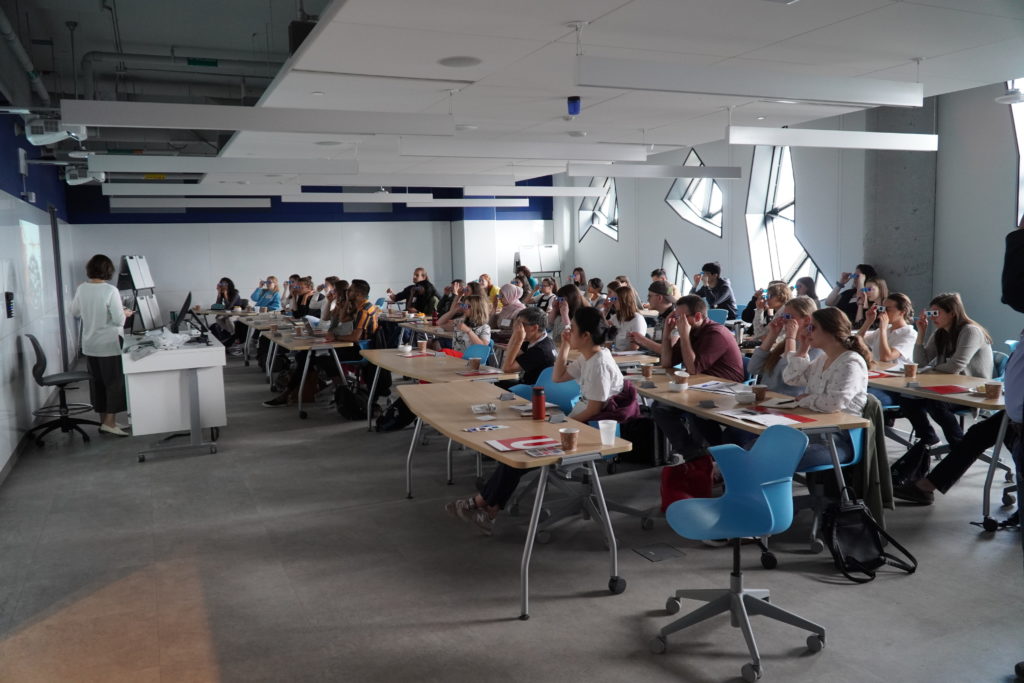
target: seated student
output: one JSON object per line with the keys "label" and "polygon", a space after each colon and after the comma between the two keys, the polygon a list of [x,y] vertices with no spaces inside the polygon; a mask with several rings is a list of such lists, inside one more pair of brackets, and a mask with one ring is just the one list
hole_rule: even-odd
{"label": "seated student", "polygon": [[284,288],[281,299],[282,307],[281,311],[292,311],[294,307],[294,300],[301,275],[293,273],[289,278]]}
{"label": "seated student", "polygon": [[489,306],[493,308],[496,307],[498,298],[500,291],[498,287],[494,285],[489,274],[484,273],[480,275],[477,282],[478,282],[482,289],[482,294],[488,301]]}
{"label": "seated student", "polygon": [[259,285],[253,292],[250,297],[253,307],[257,310],[265,307],[269,311],[277,311],[281,309],[281,294],[277,277],[272,275],[265,280],[259,281]]}
{"label": "seated student", "polygon": [[466,283],[461,293],[462,296],[469,295],[474,295],[489,298],[480,282],[476,280],[473,280]]}
{"label": "seated student", "polygon": [[[588,307],[581,307],[571,321],[571,326],[563,331],[563,338],[555,363],[553,379],[556,383],[574,379],[579,383],[581,399],[570,414],[573,419],[586,422],[601,415],[608,401],[624,390],[625,382],[619,369],[604,345],[606,341],[607,328],[599,311]],[[492,532],[497,513],[508,501],[526,470],[515,468],[499,463],[479,493],[470,498],[457,500],[445,505],[450,514],[474,523],[488,535]],[[579,352],[583,358],[569,362],[568,355],[570,348]]]}
{"label": "seated student", "polygon": [[584,270],[582,267],[575,267],[572,272],[569,282],[574,285],[580,290],[581,294],[585,292],[588,281]]}
{"label": "seated student", "polygon": [[462,292],[465,282],[461,279],[456,279],[451,282],[450,286],[444,288],[444,293],[439,302],[436,312],[440,315],[447,313],[451,308],[455,300]]}
{"label": "seated student", "polygon": [[602,306],[606,298],[602,291],[604,288],[604,282],[599,278],[590,278],[587,282],[584,294],[584,303],[589,306],[594,307],[598,307]]}
{"label": "seated student", "polygon": [[[788,364],[788,354],[797,351],[799,331],[812,323],[811,316],[818,309],[817,302],[810,297],[798,296],[788,301],[781,309],[776,317],[769,323],[767,333],[763,336],[761,345],[755,349],[750,359],[747,369],[749,376],[759,376],[759,383],[767,386],[769,391],[785,394],[795,397],[804,393],[804,385],[790,385],[784,381],[783,374]],[[812,348],[809,352],[809,358],[813,360],[823,353],[820,349]]]}
{"label": "seated student", "polygon": [[316,316],[322,319],[328,319],[334,307],[336,299],[335,290],[336,284],[341,278],[332,275],[325,278],[324,283],[317,286],[317,291],[323,298],[319,301],[320,307],[320,315]]}
{"label": "seated student", "polygon": [[[740,315],[741,320],[746,323],[752,324],[754,320],[754,316],[757,309],[757,301],[763,298],[766,292],[766,288],[758,288],[754,293]],[[776,285],[786,285],[785,281],[777,280],[770,280],[769,287]]]}
{"label": "seated student", "polygon": [[[991,378],[993,371],[992,341],[988,332],[968,316],[958,293],[944,293],[933,298],[927,311],[923,311],[917,321],[917,336],[912,360],[920,365],[919,371],[966,375],[981,378]],[[929,420],[929,416],[940,426],[947,441],[952,446],[964,437],[953,405],[941,401],[900,396],[899,403],[902,413],[911,423],[918,438],[928,445],[937,444],[939,440]],[[936,327],[932,334],[926,337],[929,318]]]}
{"label": "seated student", "polygon": [[[706,317],[708,308],[704,299],[696,295],[686,295],[677,301],[675,309],[666,321],[666,325],[676,330],[678,335],[663,334],[661,346],[662,366],[668,369],[680,364],[690,375],[705,374],[732,382],[744,382],[745,375],[741,353],[733,335],[723,326]],[[714,421],[697,418],[679,409],[656,401],[651,410],[651,417],[668,439],[675,453],[681,454],[687,461],[705,454],[706,445],[717,445],[721,443],[721,426]]]}
{"label": "seated student", "polygon": [[877,271],[870,264],[858,264],[853,273],[843,272],[832,291],[827,295],[825,304],[840,309],[850,319],[851,323],[856,319],[857,311],[857,296],[867,279],[872,279],[878,277]]}
{"label": "seated student", "polygon": [[476,295],[467,295],[461,297],[457,305],[458,311],[449,313],[450,317],[442,324],[453,331],[452,350],[460,352],[464,351],[471,345],[489,345],[491,336],[491,328],[488,323],[489,317],[489,306],[483,297]]}
{"label": "seated student", "polygon": [[[236,341],[237,332],[229,314],[218,314],[214,323],[210,325],[210,330],[224,345],[226,350],[233,355],[242,355],[240,344]],[[224,277],[217,282],[217,292],[214,304],[216,308],[230,312],[233,308],[241,305],[241,298],[239,292],[230,278]]]}
{"label": "seated student", "polygon": [[723,309],[728,312],[727,318],[731,320],[736,318],[736,307],[735,298],[728,279],[721,277],[721,266],[716,262],[709,262],[702,265],[702,272],[694,277],[694,286],[689,294],[695,294],[705,299],[709,308]]}
{"label": "seated student", "polygon": [[528,304],[536,306],[546,313],[550,311],[551,304],[555,297],[554,293],[556,286],[555,280],[551,278],[546,277],[541,280],[538,291],[527,301]]}
{"label": "seated student", "polygon": [[537,289],[538,283],[537,279],[533,277],[529,268],[524,265],[521,265],[516,268],[515,275],[520,276],[524,278],[527,286],[523,288],[526,292],[531,293]]}
{"label": "seated student", "polygon": [[647,309],[658,311],[658,316],[653,326],[648,328],[647,333],[631,332],[630,337],[639,347],[657,354],[661,353],[663,335],[675,335],[675,328],[671,325],[666,325],[667,318],[673,313],[676,300],[671,298],[668,283],[661,281],[655,281],[649,284],[648,293]]}
{"label": "seated student", "polygon": [[503,358],[502,373],[522,372],[519,381],[510,380],[505,383],[499,382],[498,385],[505,388],[517,384],[534,385],[540,374],[545,368],[553,366],[557,350],[554,341],[546,332],[547,315],[535,306],[518,311],[512,323],[512,334]]}
{"label": "seated student", "polygon": [[[806,386],[806,393],[797,396],[796,405],[823,413],[843,412],[860,417],[867,401],[868,364],[872,358],[862,338],[852,332],[848,317],[835,307],[816,310],[812,315],[812,322],[799,333],[799,349],[786,355],[788,364],[782,375],[786,384]],[[801,469],[831,463],[831,456],[826,436],[813,436],[798,466]],[[847,462],[853,458],[853,445],[848,433],[843,432],[834,439],[840,462]],[[812,360],[809,354],[812,348],[820,349],[824,353]]]}
{"label": "seated student", "polygon": [[657,268],[651,272],[651,282],[660,281],[664,282],[668,285],[670,296],[677,300],[681,295],[677,286],[668,280],[666,272],[664,268]]}
{"label": "seated student", "polygon": [[[371,339],[376,332],[378,323],[379,308],[369,301],[370,285],[364,280],[354,278],[347,290],[347,306],[343,307],[354,314],[350,331],[343,335],[337,327],[325,337],[329,341],[346,341],[355,343],[362,340]],[[280,395],[262,403],[266,407],[275,407],[284,406],[296,400],[302,377],[307,351],[296,353],[296,372],[292,373],[288,386]],[[340,361],[355,361],[361,358],[359,345],[335,349]],[[337,367],[331,356],[320,356],[316,366],[337,379]],[[307,382],[316,380],[311,369]]]}
{"label": "seated student", "polygon": [[333,289],[329,296],[335,301],[328,317],[321,322],[321,327],[326,324],[328,333],[340,336],[351,332],[354,315],[348,296],[350,284],[347,280],[339,279],[333,284]]}
{"label": "seated student", "polygon": [[853,325],[854,329],[858,329],[864,324],[864,320],[868,309],[875,307],[884,305],[884,301],[888,296],[888,289],[885,280],[878,277],[866,279],[864,285],[858,293],[856,297],[857,311],[853,321]]}
{"label": "seated student", "polygon": [[229,311],[235,307],[240,306],[241,302],[240,294],[231,279],[223,276],[218,282],[216,292],[215,305]]}
{"label": "seated student", "polygon": [[770,285],[763,296],[756,300],[753,322],[753,337],[759,339],[763,337],[767,331],[768,326],[777,311],[790,299],[791,291],[787,285],[781,283]]}
{"label": "seated student", "polygon": [[552,336],[556,340],[556,345],[560,344],[562,331],[569,328],[571,321],[579,309],[585,306],[582,295],[577,287],[573,284],[567,284],[558,289],[556,296],[548,312],[548,323]]}
{"label": "seated student", "polygon": [[806,296],[818,302],[819,298],[816,291],[816,283],[814,279],[810,277],[801,277],[796,282],[794,287],[796,296]]}
{"label": "seated student", "polygon": [[319,308],[320,300],[324,297],[315,291],[312,278],[308,276],[299,278],[293,290],[293,295],[291,303],[291,314],[294,319],[301,319],[310,316],[318,319]]}
{"label": "seated student", "polygon": [[[909,297],[902,293],[892,291],[884,301],[880,312],[877,306],[866,309],[864,322],[858,332],[864,339],[875,362],[884,364],[912,362],[914,348],[917,337],[917,330],[910,323],[913,319],[914,311]],[[898,398],[896,394],[869,387],[868,392],[877,397],[884,406],[896,405]],[[872,325],[878,328],[872,330]]]}
{"label": "seated student", "polygon": [[616,330],[612,347],[614,351],[630,351],[639,349],[639,344],[635,341],[635,337],[644,337],[647,329],[647,323],[643,316],[639,314],[636,304],[636,295],[630,287],[620,286],[615,290],[614,301],[610,301],[610,306],[614,307],[614,311],[609,317],[609,323]]}
{"label": "seated student", "polygon": [[412,283],[396,294],[390,288],[386,290],[389,301],[395,302],[406,301],[406,311],[411,312],[420,312],[430,315],[435,311],[435,299],[437,295],[436,288],[429,280],[426,268],[418,267],[413,272]]}
{"label": "seated student", "polygon": [[534,288],[530,286],[528,278],[516,274],[510,284],[514,285],[520,288],[521,294],[518,300],[526,306],[532,297],[532,292]]}
{"label": "seated student", "polygon": [[512,325],[512,321],[519,312],[523,310],[526,306],[519,300],[522,295],[522,291],[519,286],[512,284],[506,284],[501,287],[499,297],[502,304],[502,308],[491,315],[490,322],[491,329],[510,329]]}

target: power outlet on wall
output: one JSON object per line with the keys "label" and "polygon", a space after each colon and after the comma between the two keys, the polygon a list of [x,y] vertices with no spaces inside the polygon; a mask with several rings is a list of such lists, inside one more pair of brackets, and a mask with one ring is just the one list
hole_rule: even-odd
{"label": "power outlet on wall", "polygon": [[5,306],[6,318],[10,319],[14,317],[14,292],[5,292]]}

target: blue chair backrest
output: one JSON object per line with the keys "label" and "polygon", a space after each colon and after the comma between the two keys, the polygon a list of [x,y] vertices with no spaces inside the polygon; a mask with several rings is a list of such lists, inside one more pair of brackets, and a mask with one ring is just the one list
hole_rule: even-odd
{"label": "blue chair backrest", "polygon": [[387,299],[383,297],[376,299],[375,305],[381,308],[385,307],[387,303]]}
{"label": "blue chair backrest", "polygon": [[[863,456],[869,431],[863,428],[859,428],[849,430],[849,434],[852,444],[853,457],[850,461],[840,464],[843,468],[851,466],[860,462]],[[827,464],[809,468],[804,470],[799,470],[802,474],[833,469],[832,464]]]}
{"label": "blue chair backrest", "polygon": [[1005,373],[1005,369],[1009,359],[1009,355],[998,351],[993,351],[993,378],[997,380],[1003,380]]}
{"label": "blue chair backrest", "polygon": [[[764,431],[749,452],[734,444],[710,447],[709,451],[713,456],[725,481],[725,492],[716,508],[731,525],[743,531],[736,536],[756,536],[779,533],[789,527],[793,519],[792,477],[808,443],[806,435],[791,427],[776,425]],[[694,524],[692,507],[684,500],[671,504],[666,511],[666,521],[680,536]],[[708,519],[709,523],[716,524],[720,521]]]}
{"label": "blue chair backrest", "polygon": [[580,399],[580,388],[578,382],[571,380],[564,382],[554,382],[552,378],[554,367],[544,368],[538,377],[537,383],[545,388],[546,400],[559,406],[561,410],[567,414],[571,412],[573,408]]}
{"label": "blue chair backrest", "polygon": [[723,323],[727,320],[728,316],[728,311],[724,309],[709,309],[707,312],[707,317],[713,321],[719,323]]}
{"label": "blue chair backrest", "polygon": [[1011,353],[1015,351],[1019,340],[1008,339],[1003,342],[1008,346],[1009,350],[1010,348]]}
{"label": "blue chair backrest", "polygon": [[491,347],[487,345],[474,344],[467,347],[463,352],[463,359],[479,358],[485,364],[491,353]]}
{"label": "blue chair backrest", "polygon": [[747,308],[747,304],[741,304],[736,306],[737,312],[737,317],[740,317],[745,309]]}

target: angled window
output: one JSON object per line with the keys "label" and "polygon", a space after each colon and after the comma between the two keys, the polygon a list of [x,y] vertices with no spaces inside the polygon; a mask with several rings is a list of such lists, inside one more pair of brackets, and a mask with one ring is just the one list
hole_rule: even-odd
{"label": "angled window", "polygon": [[765,287],[770,280],[782,280],[792,285],[801,277],[813,277],[818,292],[831,291],[827,280],[796,236],[795,225],[796,192],[791,153],[789,147],[756,146],[754,153],[746,216],[751,263],[756,287]]}
{"label": "angled window", "polygon": [[[1010,104],[1012,118],[1015,130],[1019,161],[1018,174],[1018,211],[1017,215],[1018,221],[1024,214],[1024,103]],[[1024,77],[1006,82],[1009,89],[1024,89]]]}
{"label": "angled window", "polygon": [[[723,194],[719,182],[710,178],[680,178],[675,180],[664,201],[683,219],[717,236],[722,237]],[[685,166],[705,166],[695,150],[691,149],[684,162]]]}
{"label": "angled window", "polygon": [[664,240],[663,247],[663,258],[662,267],[665,271],[668,280],[676,285],[679,291],[684,293],[689,290],[688,282],[689,277],[668,242]]}
{"label": "angled window", "polygon": [[580,243],[592,229],[618,242],[619,214],[616,187],[614,178],[593,177],[589,186],[602,188],[601,196],[584,198],[580,205],[579,214],[578,239]]}

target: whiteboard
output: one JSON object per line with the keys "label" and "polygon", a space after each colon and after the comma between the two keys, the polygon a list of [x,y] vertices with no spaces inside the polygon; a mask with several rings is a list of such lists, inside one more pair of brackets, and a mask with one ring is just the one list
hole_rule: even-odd
{"label": "whiteboard", "polygon": [[540,257],[539,245],[523,245],[518,247],[519,264],[526,267],[531,271],[542,271]]}
{"label": "whiteboard", "polygon": [[539,257],[540,265],[539,270],[542,272],[553,272],[561,270],[561,262],[559,248],[558,244],[544,244],[539,246]]}

